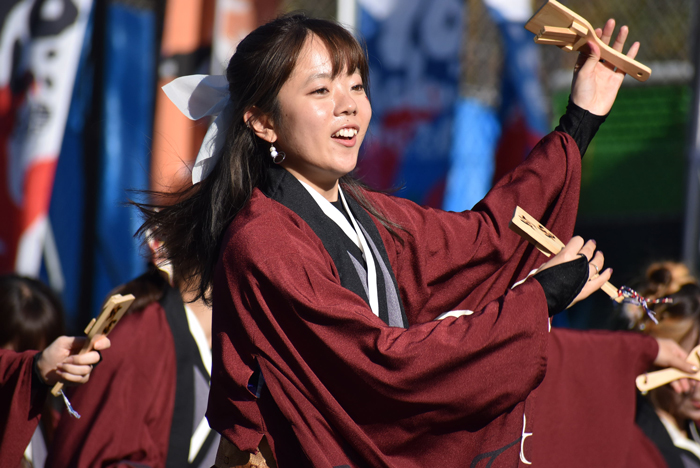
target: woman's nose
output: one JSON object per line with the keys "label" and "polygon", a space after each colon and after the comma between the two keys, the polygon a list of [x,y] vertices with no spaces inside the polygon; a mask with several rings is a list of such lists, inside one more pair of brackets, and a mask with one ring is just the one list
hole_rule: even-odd
{"label": "woman's nose", "polygon": [[349,91],[338,91],[336,99],[336,114],[340,115],[344,114],[353,115],[357,112],[357,104],[354,98]]}

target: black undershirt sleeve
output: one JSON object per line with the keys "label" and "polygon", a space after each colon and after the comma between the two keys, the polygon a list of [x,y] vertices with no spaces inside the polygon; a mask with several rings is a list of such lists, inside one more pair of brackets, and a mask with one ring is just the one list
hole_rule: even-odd
{"label": "black undershirt sleeve", "polygon": [[31,383],[32,393],[34,393],[40,389],[41,387],[45,385],[44,381],[38,368],[38,361],[41,356],[41,352],[35,354],[33,359],[32,370],[33,370]]}
{"label": "black undershirt sleeve", "polygon": [[606,119],[608,115],[600,116],[591,113],[579,107],[569,98],[566,112],[560,119],[559,125],[554,130],[565,132],[570,135],[575,141],[579,149],[582,158],[587,148],[601,125]]}
{"label": "black undershirt sleeve", "polygon": [[539,282],[544,292],[547,302],[549,315],[550,317],[561,312],[566,309],[581,291],[588,280],[589,271],[587,258],[581,254],[577,259],[556,265],[535,274],[533,278]]}

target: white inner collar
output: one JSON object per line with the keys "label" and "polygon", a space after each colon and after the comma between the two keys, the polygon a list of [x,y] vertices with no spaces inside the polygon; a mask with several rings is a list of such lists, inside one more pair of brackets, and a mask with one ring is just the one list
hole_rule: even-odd
{"label": "white inner collar", "polygon": [[212,353],[207,340],[206,335],[198,319],[188,304],[184,302],[184,307],[190,332],[198,348],[204,366],[208,374],[211,375],[212,357]]}
{"label": "white inner collar", "polygon": [[352,223],[352,226],[343,214],[318,192],[305,182],[298,180],[301,184],[309,193],[324,213],[328,217],[336,223],[346,235],[362,252],[367,268],[367,280],[369,292],[369,300],[371,309],[375,315],[379,315],[378,303],[377,280],[376,266],[370,248],[347,203],[342,190],[338,185],[338,194]]}

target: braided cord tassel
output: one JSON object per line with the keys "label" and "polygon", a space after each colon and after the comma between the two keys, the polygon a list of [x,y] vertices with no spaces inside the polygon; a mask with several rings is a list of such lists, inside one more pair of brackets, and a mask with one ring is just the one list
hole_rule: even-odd
{"label": "braided cord tassel", "polygon": [[642,307],[648,316],[655,324],[659,323],[655,312],[649,308],[649,304],[654,304],[669,303],[673,302],[673,299],[669,297],[651,300],[645,298],[631,288],[623,285],[618,291],[618,295],[623,297],[624,302],[634,304]]}

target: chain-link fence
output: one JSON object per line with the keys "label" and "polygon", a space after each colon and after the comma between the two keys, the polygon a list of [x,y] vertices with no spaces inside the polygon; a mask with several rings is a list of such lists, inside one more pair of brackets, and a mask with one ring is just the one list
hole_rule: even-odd
{"label": "chain-link fence", "polygon": [[[635,41],[640,41],[642,46],[637,59],[653,69],[651,84],[686,83],[692,78],[691,54],[692,34],[697,2],[690,0],[645,0],[641,2],[631,0],[611,2],[607,0],[563,0],[560,2],[586,18],[594,27],[602,27],[608,18],[615,18],[618,25],[628,25],[631,31],[628,45]],[[498,105],[500,80],[503,61],[503,46],[498,28],[490,17],[482,0],[465,0],[465,31],[462,52],[462,71],[461,94],[474,97],[487,104]],[[562,53],[558,48],[541,46],[540,50],[542,61],[542,82],[548,95],[569,85],[570,71],[578,54],[572,53]],[[334,19],[337,11],[337,0],[283,0],[281,11],[303,10],[315,17]],[[533,9],[538,8],[544,1],[534,0]]]}
{"label": "chain-link fence", "polygon": [[[586,19],[595,27],[602,27],[608,18],[615,18],[618,25],[628,25],[630,30],[627,46],[636,40],[642,43],[637,59],[654,70],[649,84],[688,83],[692,77],[691,50],[696,3],[690,0],[647,0],[643,1],[571,0],[561,0],[562,3]],[[503,47],[498,29],[486,10],[482,0],[467,0],[465,23],[465,38],[462,54],[462,95],[474,97],[487,104],[497,105],[500,97],[499,93],[500,79],[503,62]],[[540,50],[542,67],[542,82],[547,96],[569,86],[572,67],[577,57],[577,53],[564,53],[554,46],[541,46]],[[533,9],[539,8],[543,1],[533,1]]]}

